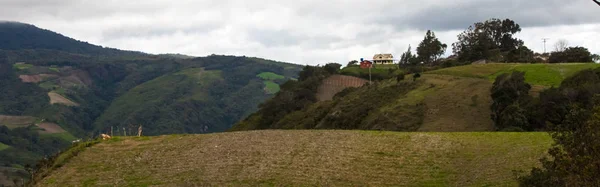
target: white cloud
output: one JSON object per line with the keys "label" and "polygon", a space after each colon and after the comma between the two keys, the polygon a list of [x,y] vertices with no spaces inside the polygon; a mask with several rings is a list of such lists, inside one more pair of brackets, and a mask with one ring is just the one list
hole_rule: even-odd
{"label": "white cloud", "polygon": [[140,0],[136,1],[112,0],[101,1],[91,0],[0,0],[0,20],[9,20],[30,23],[78,39],[105,46],[151,53],[180,53],[199,56],[214,54],[225,54],[254,56],[302,64],[321,64],[334,61],[342,63],[363,57],[368,58],[379,52],[392,53],[398,56],[411,44],[415,48],[427,29],[433,29],[441,41],[449,45],[447,54],[451,53],[451,43],[456,40],[456,35],[472,23],[494,17],[513,19],[522,25],[523,31],[518,36],[534,51],[543,52],[542,38],[550,38],[548,49],[552,49],[553,40],[568,39],[570,44],[588,47],[592,52],[600,53],[600,37],[596,37],[600,28],[600,17],[595,16],[600,9],[589,1],[577,0],[567,3],[563,0],[549,0],[544,2],[519,0],[467,0],[455,1],[413,0],[399,1],[377,0],[255,0],[251,1],[241,0],[202,1],[192,0]]}

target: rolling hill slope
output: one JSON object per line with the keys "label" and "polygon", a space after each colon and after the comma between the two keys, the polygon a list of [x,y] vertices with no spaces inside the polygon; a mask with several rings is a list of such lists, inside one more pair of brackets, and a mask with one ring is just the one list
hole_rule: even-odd
{"label": "rolling hill slope", "polygon": [[[344,91],[336,98],[331,101],[316,101],[306,107],[302,107],[279,118],[273,123],[267,123],[267,129],[349,129],[405,131],[454,132],[491,131],[496,130],[490,117],[491,113],[490,108],[492,103],[490,90],[496,76],[506,72],[519,71],[525,71],[525,81],[532,84],[531,95],[536,96],[543,90],[552,86],[557,86],[566,78],[584,69],[599,68],[600,64],[588,63],[578,63],[576,64],[492,64],[459,66],[426,72],[416,81],[412,81],[412,75],[407,75],[404,81],[397,82],[396,78],[379,81],[374,84]],[[264,106],[259,111],[248,118],[238,123],[232,130],[252,130],[264,123],[261,111],[273,111],[272,106]],[[328,85],[322,80],[321,87]],[[315,95],[322,94],[317,91]],[[337,93],[328,93],[332,95]]]}
{"label": "rolling hill slope", "polygon": [[288,185],[301,186],[396,186],[403,185],[426,186],[515,186],[516,182],[513,170],[527,171],[538,164],[538,159],[543,156],[550,145],[551,139],[546,133],[408,133],[365,131],[251,131],[248,132],[223,133],[200,135],[173,135],[154,137],[128,138],[118,137],[113,140],[92,146],[68,161],[39,182],[38,186],[191,186],[195,185],[224,186],[284,186]]}

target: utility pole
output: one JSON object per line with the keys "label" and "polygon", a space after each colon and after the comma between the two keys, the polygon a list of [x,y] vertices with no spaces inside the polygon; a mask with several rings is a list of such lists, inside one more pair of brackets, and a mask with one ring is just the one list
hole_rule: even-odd
{"label": "utility pole", "polygon": [[546,46],[547,40],[550,38],[542,38],[544,45],[544,55],[546,52]]}

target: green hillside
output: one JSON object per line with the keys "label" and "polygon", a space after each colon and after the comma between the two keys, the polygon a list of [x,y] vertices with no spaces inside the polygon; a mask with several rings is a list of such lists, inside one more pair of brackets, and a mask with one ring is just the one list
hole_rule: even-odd
{"label": "green hillside", "polygon": [[[0,152],[0,167],[7,167],[9,172],[15,166],[36,165],[37,161],[47,155],[52,155],[70,145],[73,140],[97,136],[100,133],[109,133],[112,126],[116,134],[137,132],[138,125],[143,125],[145,135],[154,135],[173,133],[201,133],[225,131],[238,120],[255,111],[260,103],[274,94],[279,86],[288,80],[297,78],[301,66],[287,63],[258,58],[214,55],[198,58],[181,55],[153,55],[107,48],[79,41],[54,32],[38,28],[32,25],[4,21],[0,27],[0,89],[0,144],[10,146]],[[267,85],[257,75],[269,71],[278,77]],[[42,130],[38,125],[42,123],[53,124],[47,127],[57,130],[50,133]],[[0,181],[1,185],[7,181]],[[0,176],[0,180],[6,179]]]}
{"label": "green hillside", "polygon": [[7,145],[0,142],[0,151],[10,148],[11,147]]}
{"label": "green hillside", "polygon": [[[495,77],[503,73],[514,71],[525,71],[526,82],[533,84],[531,94],[535,96],[550,86],[558,86],[563,79],[573,75],[580,70],[600,67],[600,65],[589,63],[587,64],[499,64],[469,65],[442,69],[426,72],[416,81],[412,81],[412,75],[407,75],[404,81],[397,82],[396,78],[379,81],[374,84],[344,91],[331,101],[313,101],[303,106],[265,105],[256,113],[235,125],[231,130],[278,129],[347,129],[438,132],[443,131],[455,132],[474,131],[497,131],[490,117],[492,103],[490,90]],[[280,102],[285,101],[283,95],[274,98],[272,102]],[[272,111],[284,111],[284,107],[290,111],[284,114],[278,113],[274,116]],[[312,90],[312,94],[316,94],[316,90]]]}
{"label": "green hillside", "polygon": [[500,63],[494,63],[492,64],[484,64],[460,66],[448,68],[427,72],[425,74],[439,74],[466,77],[482,78],[492,80],[500,74],[515,71],[521,71],[526,73],[525,76],[527,82],[534,85],[553,86],[558,86],[566,78],[582,70],[596,68],[600,67],[600,64],[592,63],[578,63],[556,64],[522,64]]}
{"label": "green hillside", "polygon": [[[192,60],[193,66],[177,72],[170,73],[136,86],[114,100],[101,116],[95,122],[95,129],[105,132],[109,132],[111,127],[118,130],[120,134],[126,134],[121,130],[132,132],[136,131],[139,125],[143,126],[145,135],[155,135],[177,133],[197,133],[220,132],[227,130],[236,122],[255,110],[260,103],[278,91],[280,85],[269,81],[265,88],[261,77],[257,76],[266,71],[289,75],[294,69],[286,69],[276,64],[270,65],[265,65],[252,59],[242,57],[220,56],[211,56],[204,58],[199,58]],[[279,75],[282,81],[292,78]]]}
{"label": "green hillside", "polygon": [[410,133],[363,131],[251,131],[249,132],[223,133],[200,135],[172,135],[155,137],[129,138],[118,137],[117,139],[95,145],[78,154],[38,183],[39,186],[137,186],[160,185],[191,186],[197,185],[220,186],[288,186],[394,186],[405,185],[428,186],[516,186],[516,179],[512,171],[527,171],[538,163],[538,159],[544,155],[551,142],[550,137],[545,133]]}

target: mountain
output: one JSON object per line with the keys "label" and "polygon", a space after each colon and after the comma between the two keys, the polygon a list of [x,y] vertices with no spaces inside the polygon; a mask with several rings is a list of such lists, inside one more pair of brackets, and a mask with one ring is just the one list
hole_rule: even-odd
{"label": "mountain", "polygon": [[101,47],[72,39],[51,31],[38,28],[32,25],[10,22],[0,23],[0,180],[8,178],[2,175],[5,170],[14,175],[26,176],[26,165],[32,166],[45,156],[52,155],[69,146],[73,140],[91,137],[100,133],[129,134],[136,134],[138,126],[142,125],[144,135],[156,135],[172,133],[204,133],[225,131],[238,120],[257,110],[258,104],[273,96],[281,84],[296,77],[302,66],[258,58],[215,55],[195,58],[167,55],[154,55]]}
{"label": "mountain", "polygon": [[144,55],[144,53],[131,51],[127,51],[103,47],[76,40],[62,35],[58,33],[36,27],[36,26],[28,24],[16,22],[0,22],[0,49],[5,50],[43,49],[60,51],[64,52],[97,56],[114,56],[137,55]]}

